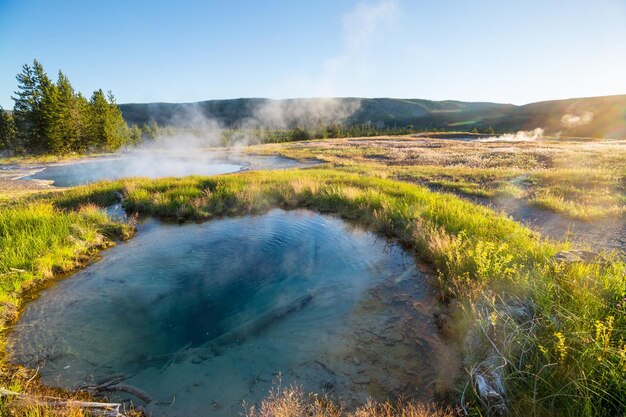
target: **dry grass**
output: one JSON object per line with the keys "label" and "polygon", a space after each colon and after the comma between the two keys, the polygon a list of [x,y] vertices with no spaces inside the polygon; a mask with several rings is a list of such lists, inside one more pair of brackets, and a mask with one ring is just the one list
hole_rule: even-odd
{"label": "dry grass", "polygon": [[347,411],[342,405],[338,405],[324,397],[305,393],[302,388],[295,386],[283,388],[278,384],[258,408],[253,406],[246,409],[244,417],[452,417],[456,415],[449,409],[438,408],[434,405],[424,404],[408,401],[378,403],[371,401],[355,410]]}

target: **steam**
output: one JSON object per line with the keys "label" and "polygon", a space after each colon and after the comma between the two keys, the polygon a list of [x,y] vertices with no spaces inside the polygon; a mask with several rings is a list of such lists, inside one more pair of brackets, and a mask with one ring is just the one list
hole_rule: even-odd
{"label": "steam", "polygon": [[594,116],[593,112],[586,111],[579,114],[565,114],[561,119],[561,125],[566,128],[574,128],[583,126],[589,124],[593,120]]}
{"label": "steam", "polygon": [[498,142],[502,141],[507,142],[530,142],[542,139],[544,134],[544,130],[540,128],[537,128],[531,131],[519,131],[516,133],[512,133],[478,139],[477,141],[482,142]]}
{"label": "steam", "polygon": [[246,123],[244,127],[252,128],[283,129],[298,127],[313,128],[321,124],[344,123],[355,112],[360,108],[360,100],[354,99],[316,98],[314,99],[269,100],[255,111],[253,118]]}
{"label": "steam", "polygon": [[279,100],[270,99],[253,101],[249,108],[243,109],[244,117],[233,126],[233,121],[221,119],[220,115],[212,114],[202,107],[202,103],[185,105],[183,111],[171,118],[168,125],[181,127],[167,130],[159,137],[140,146],[140,150],[155,150],[186,151],[204,147],[221,146],[223,134],[227,129],[231,133],[234,128],[238,134],[230,136],[229,146],[238,147],[259,142],[255,135],[257,130],[280,130],[298,127],[312,129],[333,124],[346,124],[361,105],[360,100],[355,98],[332,98],[346,84],[340,80],[353,79],[370,82],[375,72],[376,57],[372,56],[373,45],[383,39],[387,32],[394,29],[394,22],[399,14],[399,0],[375,0],[373,1],[362,1],[343,15],[339,53],[324,60],[314,76],[305,81],[308,91],[313,91],[320,98],[310,98]]}
{"label": "steam", "polygon": [[220,122],[216,119],[205,115],[202,110],[199,103],[185,105],[184,111],[178,113],[171,117],[164,131],[159,134],[154,140],[145,140],[136,150],[183,152],[206,147],[217,146],[221,143],[221,139],[223,128]]}
{"label": "steam", "polygon": [[342,48],[339,54],[324,61],[321,72],[321,78],[314,87],[326,96],[330,96],[340,88],[346,88],[344,80],[358,80],[363,83],[372,82],[376,79],[375,75],[377,60],[371,53],[373,43],[385,36],[386,32],[394,27],[394,23],[399,13],[398,0],[381,0],[374,3],[361,2],[342,17]]}

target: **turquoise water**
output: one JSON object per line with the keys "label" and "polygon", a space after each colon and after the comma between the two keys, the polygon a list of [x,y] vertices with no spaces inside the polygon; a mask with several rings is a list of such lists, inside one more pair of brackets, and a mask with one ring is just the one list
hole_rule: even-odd
{"label": "turquoise water", "polygon": [[[102,259],[48,289],[26,307],[10,338],[11,360],[39,370],[44,383],[70,388],[94,384],[118,375],[125,383],[146,391],[153,399],[144,407],[155,416],[236,415],[242,411],[242,400],[252,405],[264,398],[281,375],[283,385],[296,383],[311,391],[324,392],[351,407],[364,402],[369,396],[382,400],[404,393],[427,398],[431,386],[441,372],[437,364],[445,362],[443,346],[431,322],[429,288],[413,257],[401,248],[338,219],[303,210],[286,212],[278,209],[267,214],[184,225],[164,224],[151,220],[141,225],[136,237],[103,253]],[[110,398],[144,404],[141,400],[119,392]]]}

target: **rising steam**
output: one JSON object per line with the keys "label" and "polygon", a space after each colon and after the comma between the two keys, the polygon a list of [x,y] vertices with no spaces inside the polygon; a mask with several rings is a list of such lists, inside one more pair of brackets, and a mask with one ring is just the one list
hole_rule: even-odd
{"label": "rising steam", "polygon": [[520,131],[516,133],[512,133],[478,139],[477,141],[484,142],[497,142],[501,141],[508,142],[529,142],[543,139],[544,130],[540,128],[537,128],[531,131]]}
{"label": "rising steam", "polygon": [[274,100],[269,100],[263,105],[256,109],[252,118],[246,122],[244,127],[267,129],[286,129],[298,126],[302,127],[313,128],[321,124],[343,123],[360,108],[360,99],[314,98],[312,99]]}
{"label": "rising steam", "polygon": [[561,125],[566,128],[574,128],[583,126],[589,124],[593,120],[594,116],[593,112],[586,111],[578,114],[566,114],[562,117],[561,121]]}

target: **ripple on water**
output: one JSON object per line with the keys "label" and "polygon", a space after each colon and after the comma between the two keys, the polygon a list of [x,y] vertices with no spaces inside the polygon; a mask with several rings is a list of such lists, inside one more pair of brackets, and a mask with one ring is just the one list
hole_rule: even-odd
{"label": "ripple on water", "polygon": [[101,260],[43,292],[39,298],[28,305],[11,335],[10,350],[13,361],[39,369],[45,383],[72,388],[96,382],[116,373],[127,376],[126,383],[145,389],[155,400],[147,407],[156,415],[181,416],[199,415],[208,410],[217,415],[240,413],[242,400],[252,404],[265,397],[280,371],[284,384],[295,382],[314,392],[326,391],[349,406],[364,402],[370,395],[381,401],[403,392],[427,398],[432,395],[433,382],[456,367],[449,350],[439,339],[431,320],[432,301],[423,275],[416,268],[415,260],[401,248],[338,219],[301,210],[288,212],[276,210],[264,215],[217,220],[199,224],[176,225],[147,221],[135,238],[104,252]]}

